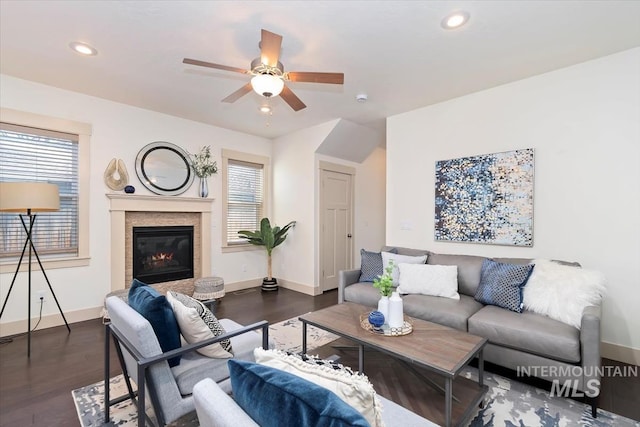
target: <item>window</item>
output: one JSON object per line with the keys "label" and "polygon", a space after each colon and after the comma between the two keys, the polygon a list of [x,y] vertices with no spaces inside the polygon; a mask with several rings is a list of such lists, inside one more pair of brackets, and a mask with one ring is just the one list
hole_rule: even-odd
{"label": "window", "polygon": [[[87,189],[86,182],[88,175],[82,177],[80,172],[89,169],[82,166],[82,159],[88,159],[87,149],[90,126],[6,109],[2,109],[2,122],[0,122],[0,182],[21,182],[28,181],[52,183],[58,186],[60,198],[60,211],[39,214],[34,227],[33,238],[35,246],[44,264],[49,268],[64,267],[88,264],[77,260],[88,258],[88,199],[81,197],[81,187]],[[25,233],[17,213],[0,213],[0,260],[2,264],[1,272],[11,271],[11,267],[15,268],[23,248],[25,239]]]}
{"label": "window", "polygon": [[259,228],[261,219],[267,215],[267,186],[269,174],[269,159],[265,157],[224,150],[223,152],[223,246],[227,248],[246,248],[248,245],[246,241],[238,236],[238,230],[255,230]]}

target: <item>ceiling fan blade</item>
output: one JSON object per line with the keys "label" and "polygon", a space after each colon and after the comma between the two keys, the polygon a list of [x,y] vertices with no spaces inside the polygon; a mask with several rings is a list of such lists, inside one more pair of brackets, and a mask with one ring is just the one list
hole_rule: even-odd
{"label": "ceiling fan blade", "polygon": [[243,96],[252,91],[252,87],[250,82],[249,82],[236,91],[231,94],[222,100],[222,102],[228,103],[232,103],[236,101]]}
{"label": "ceiling fan blade", "polygon": [[286,74],[287,80],[297,82],[327,83],[330,84],[344,84],[344,73],[334,73],[312,72],[290,72]]}
{"label": "ceiling fan blade", "polygon": [[280,53],[281,50],[282,36],[262,29],[261,36],[261,41],[260,45],[261,51],[261,62],[272,67],[277,67]]}
{"label": "ceiling fan blade", "polygon": [[289,88],[285,85],[280,95],[283,99],[294,111],[298,111],[307,107]]}
{"label": "ceiling fan blade", "polygon": [[184,58],[182,63],[193,65],[223,70],[245,74],[251,73],[247,70],[235,67],[228,66],[207,62],[188,58]]}

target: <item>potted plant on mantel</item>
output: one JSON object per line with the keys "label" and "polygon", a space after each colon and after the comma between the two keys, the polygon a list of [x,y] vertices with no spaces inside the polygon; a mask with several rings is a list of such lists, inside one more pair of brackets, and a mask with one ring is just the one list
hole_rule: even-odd
{"label": "potted plant on mantel", "polygon": [[243,230],[237,232],[240,236],[247,239],[249,243],[259,246],[264,246],[267,252],[268,272],[268,276],[263,279],[262,288],[263,291],[278,291],[277,280],[272,277],[272,253],[273,249],[283,243],[286,239],[288,230],[296,224],[296,221],[292,221],[280,229],[278,226],[272,227],[268,218],[262,218],[260,225],[260,230],[253,231]]}
{"label": "potted plant on mantel", "polygon": [[218,169],[216,161],[212,160],[210,146],[203,146],[199,154],[190,154],[190,163],[195,175],[200,178],[199,189],[198,193],[200,197],[205,198],[208,196],[208,185],[207,178],[214,174],[216,174]]}

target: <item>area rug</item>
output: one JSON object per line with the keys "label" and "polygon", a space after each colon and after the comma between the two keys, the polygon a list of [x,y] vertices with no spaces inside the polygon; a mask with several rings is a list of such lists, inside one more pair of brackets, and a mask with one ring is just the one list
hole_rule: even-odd
{"label": "area rug", "polygon": [[[595,420],[591,415],[591,406],[568,398],[550,396],[549,392],[484,371],[484,384],[488,385],[489,389],[485,398],[485,407],[477,412],[469,421],[468,427],[518,427],[529,426],[552,427],[640,427],[640,422],[599,409]],[[477,369],[467,368],[462,375],[475,381],[478,379]]]}
{"label": "area rug", "polygon": [[[550,396],[548,392],[485,371],[484,382],[490,387],[485,399],[487,404],[472,417],[466,427],[521,427],[525,426],[556,427],[640,427],[639,422],[598,409],[598,418],[592,419],[589,406],[571,399]],[[103,426],[103,404],[104,388],[103,381],[74,390],[72,394],[80,421],[81,427],[90,427]],[[296,317],[273,325],[269,327],[270,339],[275,342],[276,348],[298,353],[301,349],[302,325]],[[136,425],[137,412],[131,401],[127,400],[110,408],[111,421],[110,426],[132,427]],[[309,326],[307,332],[308,352],[333,341],[338,337],[325,331]],[[119,396],[126,394],[126,386],[123,377],[119,375],[111,379],[111,396]],[[194,427],[199,425],[195,412],[186,415],[168,426],[175,427]],[[477,380],[477,370],[470,368],[463,373],[465,377]],[[148,406],[146,413],[153,417],[152,407]]]}

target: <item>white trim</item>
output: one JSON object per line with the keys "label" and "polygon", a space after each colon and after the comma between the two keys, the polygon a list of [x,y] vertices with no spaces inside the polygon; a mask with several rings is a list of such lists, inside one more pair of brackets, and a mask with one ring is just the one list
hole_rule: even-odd
{"label": "white trim", "polygon": [[[90,241],[89,213],[90,207],[90,139],[93,127],[89,124],[5,108],[0,108],[0,121],[17,125],[26,126],[78,135],[78,255],[73,257],[49,260],[43,259],[42,263],[45,270],[84,266],[89,265],[90,257],[89,245]],[[0,273],[15,272],[18,261],[0,262]],[[24,271],[24,262],[20,271]]]}
{"label": "white trim", "polygon": [[234,160],[248,162],[263,165],[263,217],[269,217],[271,204],[271,169],[269,157],[226,149],[221,149],[222,161],[221,167],[222,183],[222,195],[221,242],[221,249],[222,253],[237,252],[248,250],[253,250],[250,246],[240,245],[227,245],[227,226],[228,206],[227,202],[228,184],[228,178],[227,174],[229,159]]}
{"label": "white trim", "polygon": [[295,282],[282,279],[278,279],[278,285],[281,287],[308,295],[313,296],[317,296],[323,293],[322,288],[313,286],[302,284]]}
{"label": "white trim", "polygon": [[[100,318],[102,313],[103,307],[96,307],[67,312],[65,312],[65,316],[69,324],[95,319]],[[27,327],[27,319],[18,321],[10,322],[0,324],[0,336],[4,337],[24,333],[26,333]],[[60,313],[44,316],[43,316],[37,330],[49,328],[64,325],[64,321]],[[30,324],[34,325],[34,319],[32,319]],[[32,336],[32,340],[37,338]]]}
{"label": "white trim", "polygon": [[617,344],[606,342],[601,342],[601,355],[602,357],[627,363],[634,365],[640,365],[640,349],[638,349]]}

